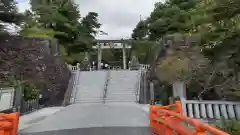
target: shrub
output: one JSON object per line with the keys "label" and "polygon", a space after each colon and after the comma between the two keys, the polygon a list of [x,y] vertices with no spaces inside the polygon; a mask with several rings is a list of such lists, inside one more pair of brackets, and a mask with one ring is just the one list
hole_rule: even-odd
{"label": "shrub", "polygon": [[230,134],[231,135],[240,135],[240,121],[236,120],[222,120],[214,125],[216,126],[216,127]]}

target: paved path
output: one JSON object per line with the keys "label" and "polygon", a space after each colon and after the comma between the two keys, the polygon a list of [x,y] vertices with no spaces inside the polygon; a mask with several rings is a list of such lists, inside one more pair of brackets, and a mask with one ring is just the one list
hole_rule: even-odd
{"label": "paved path", "polygon": [[[76,88],[73,93],[73,104],[66,107],[48,117],[41,116],[36,118],[32,120],[34,122],[40,119],[44,119],[40,121],[27,127],[20,131],[20,135],[151,135],[151,132],[149,130],[149,109],[148,105],[142,105],[137,103],[138,98],[138,94],[139,71],[130,71],[115,71],[109,72],[110,76],[107,71],[81,72],[77,79]],[[108,102],[102,102],[105,97]],[[107,81],[109,77],[109,82]],[[104,96],[106,93],[106,97]]]}
{"label": "paved path", "polygon": [[19,120],[19,128],[17,129],[22,130],[28,127],[33,125],[34,124],[39,122],[43,120],[47,117],[51,117],[52,115],[58,111],[59,111],[64,108],[66,107],[50,107],[48,108],[44,108],[32,113],[25,115],[21,116]]}
{"label": "paved path", "polygon": [[64,134],[69,135],[118,135],[122,134],[129,135],[150,135],[149,128],[148,130],[149,123],[148,106],[146,105],[123,103],[110,103],[106,104],[98,103],[92,104],[74,104],[67,107],[59,111],[39,122],[25,129],[20,131],[20,135],[64,135]]}

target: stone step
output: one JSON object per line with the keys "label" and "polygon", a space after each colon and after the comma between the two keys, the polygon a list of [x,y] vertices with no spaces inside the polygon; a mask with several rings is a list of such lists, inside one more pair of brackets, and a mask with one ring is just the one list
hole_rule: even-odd
{"label": "stone step", "polygon": [[127,100],[125,101],[131,100],[135,100],[138,98],[135,96],[129,97],[121,96],[123,97],[119,96],[108,96],[104,99],[107,100],[119,100],[123,101]]}
{"label": "stone step", "polygon": [[90,97],[86,97],[88,98],[83,98],[79,100],[75,100],[75,102],[89,101],[95,101],[93,102],[98,101],[102,101],[104,99],[102,98],[98,98]]}
{"label": "stone step", "polygon": [[134,100],[105,100],[105,103],[120,102],[129,102],[136,103],[138,101]]}
{"label": "stone step", "polygon": [[137,87],[118,87],[112,86],[108,86],[108,91],[137,91],[136,88]]}
{"label": "stone step", "polygon": [[135,96],[136,92],[134,91],[108,91],[107,94],[109,95],[113,94],[120,95],[130,95],[134,94]]}
{"label": "stone step", "polygon": [[75,103],[102,103],[104,101],[102,100],[98,100],[94,101],[90,100],[81,100],[79,101],[75,101]]}
{"label": "stone step", "polygon": [[107,75],[107,71],[81,71],[79,76],[78,85],[76,88],[75,97],[76,102],[85,102],[85,99],[87,102],[91,102],[92,99],[92,102],[98,102],[101,100],[102,100],[104,92],[103,93],[106,80]]}

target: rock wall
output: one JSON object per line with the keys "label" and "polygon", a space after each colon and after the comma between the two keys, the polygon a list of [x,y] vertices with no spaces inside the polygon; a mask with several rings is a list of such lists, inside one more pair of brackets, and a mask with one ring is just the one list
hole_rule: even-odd
{"label": "rock wall", "polygon": [[1,37],[0,44],[0,83],[8,80],[9,77],[13,77],[19,80],[27,80],[35,85],[40,91],[43,96],[44,100],[44,104],[48,106],[56,105],[60,105],[64,99],[64,95],[68,85],[69,79],[71,74],[66,65],[61,59],[59,53],[58,48],[59,48],[57,43],[53,41],[45,39],[35,38],[25,38],[18,36],[5,36]]}

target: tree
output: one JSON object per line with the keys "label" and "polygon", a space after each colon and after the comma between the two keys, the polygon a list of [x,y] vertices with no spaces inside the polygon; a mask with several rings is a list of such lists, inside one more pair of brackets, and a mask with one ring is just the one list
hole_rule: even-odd
{"label": "tree", "polygon": [[132,38],[135,40],[141,40],[146,37],[148,33],[147,34],[148,30],[147,22],[142,20],[143,21],[141,21],[137,24],[136,29],[135,27],[132,34]]}
{"label": "tree", "polygon": [[30,2],[31,6],[31,10],[25,12],[25,20],[24,24],[22,28],[21,34],[25,36],[36,37],[41,37],[53,39],[57,39],[60,44],[61,48],[61,52],[65,52],[62,55],[64,59],[68,62],[73,63],[81,61],[80,57],[80,53],[86,52],[87,51],[91,51],[92,45],[96,44],[95,43],[95,35],[97,34],[98,30],[101,26],[97,18],[98,14],[90,11],[88,15],[81,19],[79,9],[77,4],[72,0],[52,0],[48,1],[38,0],[31,0]]}
{"label": "tree", "polygon": [[97,16],[98,18],[98,13],[93,12],[89,12],[82,20],[81,22],[82,26],[82,31],[85,35],[86,33],[86,36],[92,36],[94,39],[93,35],[94,37],[97,33],[98,32],[97,29],[99,29],[101,25],[98,21]]}
{"label": "tree", "polygon": [[96,44],[95,39],[95,37],[101,25],[98,21],[97,16],[98,18],[98,14],[94,12],[89,12],[83,19],[82,17],[81,23],[78,27],[79,34],[74,43],[70,48],[72,52],[81,52],[88,51],[92,49],[92,46]]}
{"label": "tree", "polygon": [[77,5],[71,0],[61,0],[49,1],[35,0],[31,0],[31,5],[32,13],[34,16],[36,20],[37,24],[44,28],[51,29],[52,29],[56,32],[54,36],[59,42],[62,46],[63,44],[67,50],[69,54],[69,46],[71,46],[74,42],[78,36],[79,34],[78,28],[80,24],[79,21],[80,17],[80,13],[78,9],[78,5]]}
{"label": "tree", "polygon": [[151,63],[154,56],[153,56],[155,53],[155,49],[154,51],[156,44],[156,43],[151,41],[143,40],[136,40],[132,42],[132,53],[135,53],[138,58],[139,58],[139,62],[142,64],[149,64]]}
{"label": "tree", "polygon": [[[0,3],[0,21],[6,23],[10,23],[19,24],[21,20],[21,16],[18,12],[16,6],[16,4],[14,0],[2,0]],[[0,24],[0,29],[3,30],[3,26],[4,25]]]}
{"label": "tree", "polygon": [[[195,11],[195,16],[200,16],[204,15],[205,16],[201,23],[195,23],[197,29],[192,33],[200,35],[200,45],[202,48],[204,54],[211,60],[213,65],[215,69],[215,76],[212,80],[211,84],[209,86],[213,87],[219,90],[225,95],[224,93],[228,93],[227,96],[229,96],[229,93],[234,93],[230,96],[232,97],[240,94],[239,90],[240,86],[239,83],[240,81],[238,75],[239,70],[240,72],[240,50],[239,45],[240,38],[239,40],[240,35],[239,31],[240,29],[239,25],[240,21],[239,22],[240,8],[235,4],[239,4],[239,0],[228,0],[224,1],[216,0],[217,1],[211,0],[213,1],[203,2],[199,3]],[[216,83],[216,80],[220,80],[218,83]],[[196,22],[198,20],[193,20]]]}
{"label": "tree", "polygon": [[164,3],[160,2],[156,3],[155,6],[154,10],[151,14],[150,17],[143,21],[140,21],[136,27],[133,32],[133,38],[136,37],[145,37],[147,34],[149,38],[151,40],[156,40],[167,34],[172,34],[180,32],[187,33],[192,27],[192,22],[190,21],[191,15],[189,11],[196,6],[196,1],[198,0],[169,0]]}
{"label": "tree", "polygon": [[[155,8],[149,17],[149,18],[144,21],[147,22],[148,39],[155,41],[170,34],[179,33],[185,35],[192,35],[197,44],[197,47],[204,57],[209,61],[205,68],[201,68],[193,72],[191,71],[189,84],[196,84],[197,81],[202,91],[198,94],[201,94],[213,89],[220,95],[231,97],[231,99],[238,99],[233,97],[240,94],[239,76],[240,66],[240,49],[239,45],[240,39],[240,15],[239,0],[168,0],[164,3],[156,2]],[[185,60],[179,61],[175,57],[177,56],[167,56],[164,64],[158,68],[163,68],[168,70],[172,69],[169,73],[162,71],[170,77],[171,73],[176,74],[172,71],[174,66],[167,64],[172,58],[175,64],[179,62],[182,63],[186,62]],[[179,75],[181,77],[187,76],[187,72]],[[186,63],[193,63],[193,61],[189,61]],[[195,51],[193,56],[198,54]],[[136,35],[136,30],[132,33]],[[138,25],[135,29],[139,30]],[[173,41],[174,45],[178,45]],[[176,81],[176,78],[172,79]]]}

